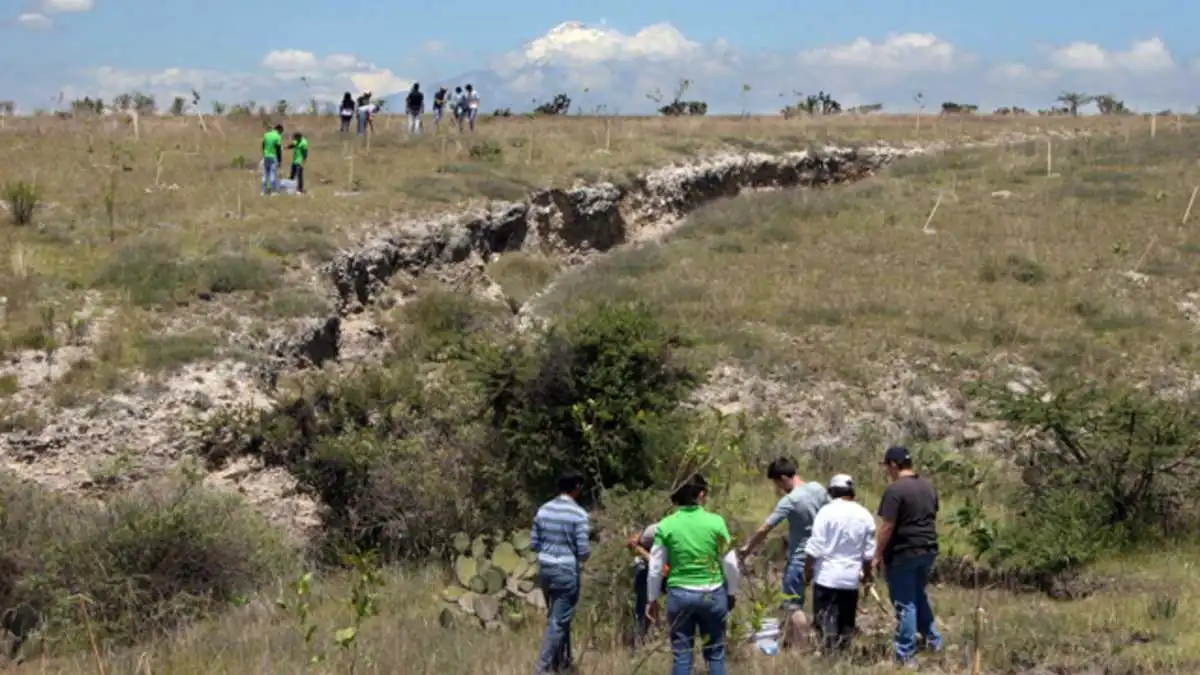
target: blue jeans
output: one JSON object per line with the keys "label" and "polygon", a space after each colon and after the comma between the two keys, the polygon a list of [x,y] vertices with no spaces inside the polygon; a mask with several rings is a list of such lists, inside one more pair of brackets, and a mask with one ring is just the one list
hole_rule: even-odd
{"label": "blue jeans", "polygon": [[936,553],[904,557],[884,566],[884,574],[890,597],[896,611],[897,627],[894,636],[895,657],[898,661],[907,662],[915,657],[918,647],[917,634],[921,635],[928,646],[937,651],[942,647],[942,638],[935,627],[934,615],[926,592],[927,580],[936,558]]}
{"label": "blue jeans", "polygon": [[535,674],[566,672],[572,667],[571,638],[571,626],[579,597],[580,585],[579,573],[576,569],[549,567],[542,567],[539,576],[540,585],[546,601],[548,613],[548,623]]}
{"label": "blue jeans", "polygon": [[635,590],[635,603],[634,612],[635,626],[633,644],[635,648],[641,645],[648,631],[649,623],[645,615],[648,602],[648,566],[639,566],[636,570],[634,582]]}
{"label": "blue jeans", "polygon": [[805,565],[804,561],[789,560],[785,568],[782,584],[782,593],[786,596],[795,596],[785,598],[782,603],[782,608],[787,611],[803,610],[805,603],[805,581],[804,577]]}
{"label": "blue jeans", "polygon": [[357,118],[357,131],[358,135],[362,135],[366,133],[368,115],[367,111],[363,110],[357,112],[356,116]]}
{"label": "blue jeans", "polygon": [[264,157],[263,162],[263,173],[262,192],[264,195],[272,192],[278,192],[279,186],[278,159],[274,157]]}
{"label": "blue jeans", "polygon": [[722,587],[714,591],[699,591],[676,588],[668,589],[666,607],[673,658],[672,675],[691,675],[693,666],[695,634],[698,630],[702,639],[702,654],[708,666],[708,675],[725,675],[725,634],[729,600],[726,590]]}

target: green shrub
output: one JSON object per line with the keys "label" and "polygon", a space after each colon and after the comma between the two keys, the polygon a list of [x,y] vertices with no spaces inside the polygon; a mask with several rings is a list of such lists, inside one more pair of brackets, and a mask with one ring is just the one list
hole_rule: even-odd
{"label": "green shrub", "polygon": [[[533,507],[553,494],[556,474],[567,465],[588,469],[596,487],[623,484],[635,488],[651,485],[675,469],[685,444],[688,416],[678,411],[679,403],[699,378],[675,361],[673,351],[683,341],[640,307],[609,307],[578,317],[561,329],[535,339],[500,345],[465,342],[434,368],[418,349],[352,375],[316,377],[276,409],[220,415],[205,431],[202,453],[214,466],[243,453],[258,456],[267,464],[287,467],[303,490],[321,500],[327,554],[354,547],[377,550],[390,560],[441,553],[456,532],[489,533],[499,529],[526,528]],[[476,325],[457,297],[440,296],[443,301],[409,307],[418,333],[436,342]]]}
{"label": "green shrub", "polygon": [[5,183],[3,197],[8,208],[10,218],[15,225],[21,226],[31,224],[33,216],[40,199],[40,193],[35,185],[21,181]]}
{"label": "green shrub", "polygon": [[1166,399],[1129,385],[1068,382],[1053,388],[1047,395],[1017,394],[1003,387],[984,386],[978,389],[997,417],[1011,426],[1018,440],[1015,459],[1023,478],[1012,505],[1014,515],[1000,533],[996,554],[999,563],[1036,572],[1059,573],[1085,564],[1107,549],[1169,538],[1192,531],[1196,523],[1195,500],[1200,493],[1200,407],[1194,401]]}
{"label": "green shrub", "polygon": [[571,466],[588,474],[592,489],[622,485],[634,489],[655,485],[683,447],[688,419],[679,406],[700,381],[700,376],[677,358],[677,350],[688,345],[684,337],[660,322],[646,306],[605,304],[571,319],[563,327],[552,329],[535,341],[492,351],[477,362],[492,433],[492,453],[504,465],[522,465],[521,488],[530,495],[552,495],[557,474]]}
{"label": "green shrub", "polygon": [[0,599],[6,608],[27,602],[45,619],[51,640],[69,645],[81,644],[84,637],[79,605],[81,598],[87,605],[92,630],[101,641],[125,644],[151,636],[229,605],[283,571],[292,559],[278,534],[234,496],[217,495],[189,482],[129,493],[100,508],[4,479],[0,484],[4,508],[0,520],[0,565],[3,569]]}

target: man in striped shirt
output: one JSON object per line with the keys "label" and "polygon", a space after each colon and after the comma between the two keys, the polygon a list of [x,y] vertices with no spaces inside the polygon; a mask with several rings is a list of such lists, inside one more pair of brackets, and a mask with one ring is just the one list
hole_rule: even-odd
{"label": "man in striped shirt", "polygon": [[539,579],[548,609],[548,624],[535,674],[570,672],[572,665],[571,642],[571,626],[580,590],[580,567],[590,557],[589,532],[590,524],[588,514],[578,503],[585,481],[581,473],[567,471],[558,480],[559,496],[541,505],[534,519],[531,537],[531,549],[538,553]]}

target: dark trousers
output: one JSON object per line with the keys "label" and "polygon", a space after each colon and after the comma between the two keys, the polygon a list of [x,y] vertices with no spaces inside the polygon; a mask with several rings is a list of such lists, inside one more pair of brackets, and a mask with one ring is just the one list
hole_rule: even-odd
{"label": "dark trousers", "polygon": [[858,589],[848,590],[827,588],[814,583],[813,588],[813,624],[821,642],[822,649],[827,651],[844,649],[848,647],[856,631],[856,620],[858,608],[859,593]]}
{"label": "dark trousers", "polygon": [[291,164],[290,179],[295,180],[297,184],[297,192],[304,193],[304,169],[303,165],[295,164]]}
{"label": "dark trousers", "polygon": [[351,122],[353,118],[353,114],[349,116],[341,116],[340,121],[340,132],[348,132],[350,129]]}

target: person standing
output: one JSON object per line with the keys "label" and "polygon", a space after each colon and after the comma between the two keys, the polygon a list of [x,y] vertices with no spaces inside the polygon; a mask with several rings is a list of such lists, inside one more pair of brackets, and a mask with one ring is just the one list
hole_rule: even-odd
{"label": "person standing", "polygon": [[304,194],[304,164],[308,156],[309,148],[309,142],[301,132],[295,132],[293,138],[293,142],[286,147],[293,151],[290,173],[290,179],[296,181],[298,193]]}
{"label": "person standing", "polygon": [[419,83],[414,83],[409,93],[406,98],[406,110],[409,120],[409,135],[415,135],[421,133],[422,121],[422,117],[424,113],[424,95],[420,90]]}
{"label": "person standing", "polygon": [[480,105],[480,98],[478,93],[470,83],[466,87],[466,105],[470,131],[474,132]]}
{"label": "person standing", "polygon": [[585,483],[584,475],[568,470],[558,478],[558,496],[542,505],[534,518],[531,537],[531,549],[538,554],[539,580],[548,610],[548,624],[534,675],[568,672],[572,668],[571,635],[572,623],[580,592],[581,566],[590,556],[589,532],[590,522],[588,514],[578,503]]}
{"label": "person standing", "polygon": [[[634,580],[635,596],[635,607],[634,611],[635,629],[633,644],[635,648],[643,643],[649,630],[649,622],[647,618],[646,611],[648,604],[648,585],[649,563],[655,535],[658,527],[658,523],[653,523],[640,532],[630,536],[627,542],[628,547],[635,554],[635,576]],[[664,564],[663,571],[664,583],[669,574],[669,564]]]}
{"label": "person standing", "polygon": [[463,121],[466,115],[467,107],[467,96],[463,91],[461,86],[455,87],[454,108],[454,120],[460,134],[463,130]]}
{"label": "person standing", "polygon": [[281,124],[265,132],[262,143],[263,163],[263,173],[262,194],[268,195],[279,191],[279,167],[282,161],[283,147],[283,136],[284,128]]}
{"label": "person standing", "polygon": [[435,122],[435,134],[440,128],[440,123],[443,116],[448,92],[446,88],[442,86],[435,92],[432,105],[434,122]]}
{"label": "person standing", "polygon": [[696,474],[673,493],[674,512],[659,523],[655,533],[647,582],[647,618],[652,621],[657,618],[657,602],[662,593],[664,567],[670,564],[670,574],[667,578],[667,615],[673,659],[672,675],[690,675],[693,669],[695,633],[699,632],[702,639],[702,652],[710,675],[725,675],[725,647],[726,619],[734,607],[740,579],[736,556],[730,550],[732,540],[723,517],[704,510],[709,487],[703,476]]}
{"label": "person standing", "polygon": [[366,133],[371,113],[373,113],[373,107],[371,103],[372,92],[368,91],[358,97],[356,110],[357,122],[357,131],[358,135],[363,135]]}
{"label": "person standing", "polygon": [[349,132],[351,122],[356,113],[356,104],[350,92],[345,92],[339,108],[340,122],[340,132],[344,133]]}
{"label": "person standing", "polygon": [[829,502],[829,495],[819,482],[813,481],[805,483],[798,474],[797,465],[793,459],[780,457],[773,461],[765,474],[782,496],[764,523],[738,553],[742,559],[754,553],[773,529],[786,519],[788,523],[787,558],[781,589],[785,597],[782,608],[785,612],[783,645],[785,649],[798,643],[804,635],[806,620],[804,613],[805,597],[805,548],[811,535],[813,523],[819,510]]}
{"label": "person standing", "polygon": [[904,667],[916,669],[916,654],[919,648],[941,651],[942,638],[935,626],[935,618],[927,594],[927,581],[938,554],[938,538],[936,524],[939,507],[939,497],[932,483],[914,472],[912,458],[907,448],[893,445],[885,451],[883,464],[891,482],[881,498],[878,514],[881,520],[874,559],[874,568],[881,569],[896,613],[897,627],[894,636],[895,659]]}
{"label": "person standing", "polygon": [[812,527],[812,533],[805,547],[806,563],[805,578],[813,587],[812,611],[814,624],[824,651],[841,651],[848,647],[856,630],[860,580],[864,587],[872,584],[872,564],[875,552],[876,525],[872,513],[855,501],[855,491],[852,476],[839,474],[832,477],[826,489],[832,501],[818,511]]}

